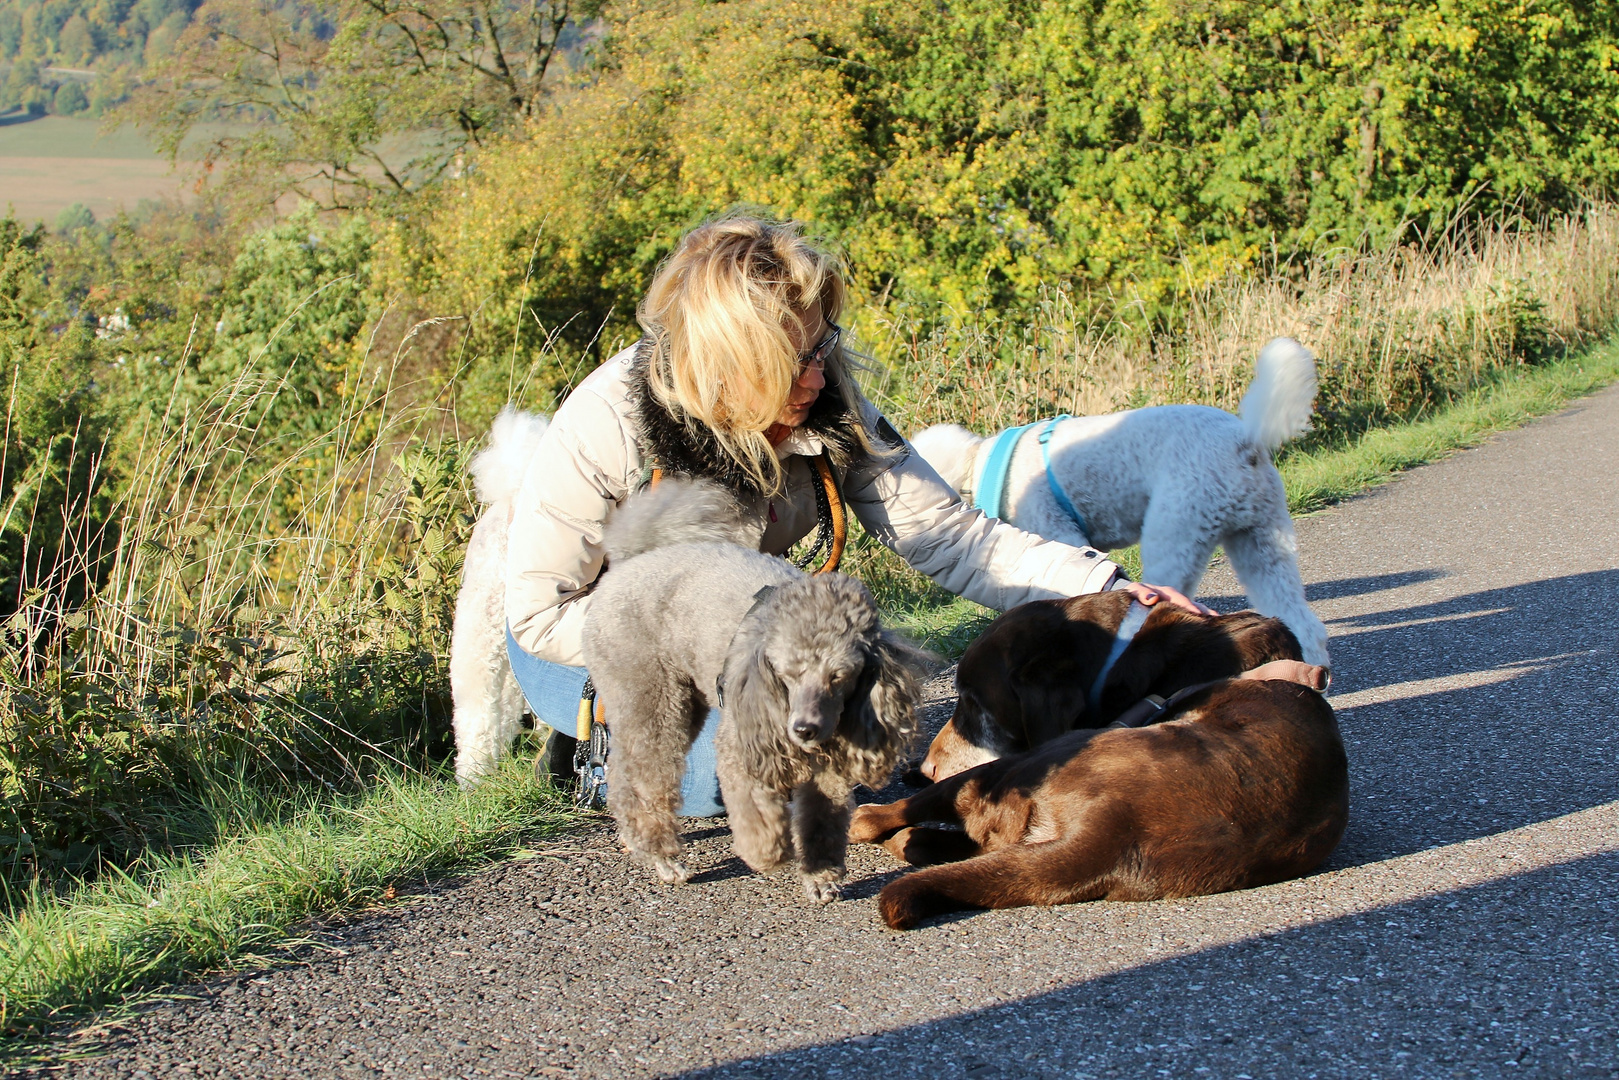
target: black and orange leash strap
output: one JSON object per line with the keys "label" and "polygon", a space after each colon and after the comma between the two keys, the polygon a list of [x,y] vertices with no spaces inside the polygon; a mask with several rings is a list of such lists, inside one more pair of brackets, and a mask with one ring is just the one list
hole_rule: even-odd
{"label": "black and orange leash strap", "polygon": [[[810,573],[818,575],[836,571],[846,548],[848,523],[847,512],[830,460],[829,452],[824,451],[810,461],[818,482],[815,487],[817,510],[817,530],[813,545],[806,554],[794,562],[801,569],[808,569],[809,565],[825,551],[825,560]],[[655,487],[664,475],[664,469],[653,467],[647,487]]]}

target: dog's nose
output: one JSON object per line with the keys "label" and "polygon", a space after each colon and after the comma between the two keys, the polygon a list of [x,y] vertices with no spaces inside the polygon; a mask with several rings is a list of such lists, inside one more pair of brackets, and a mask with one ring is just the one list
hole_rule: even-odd
{"label": "dog's nose", "polygon": [[919,770],[924,777],[930,782],[935,782],[937,779],[938,765],[930,755],[922,764]]}
{"label": "dog's nose", "polygon": [[793,724],[793,732],[796,737],[805,742],[814,742],[818,734],[818,727],[810,721],[800,720]]}

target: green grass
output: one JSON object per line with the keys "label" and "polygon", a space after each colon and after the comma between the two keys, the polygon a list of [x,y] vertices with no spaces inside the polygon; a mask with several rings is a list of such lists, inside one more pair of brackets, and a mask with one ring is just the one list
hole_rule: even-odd
{"label": "green grass", "polygon": [[470,794],[443,778],[385,775],[362,797],[310,800],[297,808],[267,806],[245,789],[214,811],[231,822],[223,840],[191,854],[152,855],[145,864],[60,894],[37,890],[13,906],[13,915],[0,924],[0,1029],[12,1035],[41,1034],[107,1006],[128,1006],[161,987],[206,971],[272,962],[310,920],[373,906],[432,878],[512,854],[524,844],[578,820],[568,803],[521,762],[508,761],[506,770]]}

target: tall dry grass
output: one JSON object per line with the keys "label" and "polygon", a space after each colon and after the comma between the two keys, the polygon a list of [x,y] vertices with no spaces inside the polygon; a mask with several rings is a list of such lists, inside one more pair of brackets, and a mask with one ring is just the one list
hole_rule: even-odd
{"label": "tall dry grass", "polygon": [[1466,390],[1505,369],[1543,359],[1612,330],[1619,318],[1619,205],[1592,204],[1579,211],[1537,223],[1511,220],[1456,225],[1428,243],[1407,242],[1371,251],[1342,250],[1192,287],[1174,312],[1152,316],[1130,296],[1085,297],[1058,286],[1046,291],[1033,316],[1018,320],[962,312],[944,321],[896,303],[866,314],[860,327],[883,367],[873,390],[907,432],[935,422],[957,422],[985,432],[1059,413],[1090,414],[1153,403],[1199,402],[1233,409],[1248,384],[1259,347],[1273,335],[1293,335],[1320,357],[1322,383],[1317,426],[1326,437],[1342,437],[1386,418],[1408,415]]}
{"label": "tall dry grass", "polygon": [[362,368],[363,377],[329,429],[309,438],[266,429],[265,420],[287,380],[247,369],[198,400],[182,392],[186,362],[177,363],[169,400],[130,427],[123,446],[96,451],[117,461],[123,484],[99,523],[61,507],[72,556],[52,566],[48,580],[27,581],[0,644],[0,878],[12,885],[134,861],[148,848],[200,842],[196,831],[217,828],[220,800],[247,783],[264,790],[354,790],[380,769],[421,768],[443,753],[448,724],[446,656],[461,554],[472,519],[463,445],[443,435],[442,388],[400,385],[404,348]]}

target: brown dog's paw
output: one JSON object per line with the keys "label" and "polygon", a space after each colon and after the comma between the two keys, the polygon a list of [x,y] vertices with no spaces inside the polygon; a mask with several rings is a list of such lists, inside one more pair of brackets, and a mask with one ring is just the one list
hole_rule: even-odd
{"label": "brown dog's paw", "polygon": [[868,804],[857,807],[852,813],[848,833],[848,840],[852,843],[880,843],[902,825],[903,821],[894,821],[891,807],[887,805]]}
{"label": "brown dog's paw", "polygon": [[911,878],[906,877],[889,884],[879,894],[878,904],[881,917],[888,927],[897,931],[905,931],[913,928],[926,916],[917,903],[917,890],[907,884]]}
{"label": "brown dog's paw", "polygon": [[926,866],[961,861],[982,853],[980,846],[963,831],[923,825],[903,828],[882,841],[881,846],[897,859],[915,866]]}
{"label": "brown dog's paw", "polygon": [[891,855],[903,862],[912,862],[907,853],[907,848],[910,843],[912,835],[917,830],[913,827],[907,827],[896,832],[880,841],[880,845]]}

